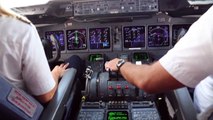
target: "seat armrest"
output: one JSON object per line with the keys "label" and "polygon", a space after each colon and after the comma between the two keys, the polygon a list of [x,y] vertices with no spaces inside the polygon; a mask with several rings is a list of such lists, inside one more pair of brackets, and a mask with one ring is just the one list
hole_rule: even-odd
{"label": "seat armrest", "polygon": [[185,86],[184,88],[182,88],[168,92],[166,95],[169,101],[170,102],[175,113],[176,120],[196,120],[196,116],[197,114],[192,100],[188,90]]}
{"label": "seat armrest", "polygon": [[174,93],[176,97],[180,111],[184,119],[185,120],[196,120],[196,114],[197,114],[192,100],[189,93],[187,88],[185,87],[183,88],[179,88],[181,89],[174,90]]}
{"label": "seat armrest", "polygon": [[70,96],[70,92],[75,82],[75,77],[77,70],[74,68],[69,68],[65,73],[59,83],[58,88],[53,98],[46,107],[43,112],[40,118],[40,120],[59,120],[63,118],[64,111],[65,109],[64,105],[65,105],[67,101]]}

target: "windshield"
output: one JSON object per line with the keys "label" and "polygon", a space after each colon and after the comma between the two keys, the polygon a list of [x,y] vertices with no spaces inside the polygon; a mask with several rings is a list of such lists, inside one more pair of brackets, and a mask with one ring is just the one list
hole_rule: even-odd
{"label": "windshield", "polygon": [[10,8],[19,7],[23,7],[35,5],[39,5],[48,3],[49,0],[2,0],[2,5],[3,3],[6,7]]}
{"label": "windshield", "polygon": [[196,5],[209,4],[213,4],[213,0],[188,0],[188,2],[192,5]]}

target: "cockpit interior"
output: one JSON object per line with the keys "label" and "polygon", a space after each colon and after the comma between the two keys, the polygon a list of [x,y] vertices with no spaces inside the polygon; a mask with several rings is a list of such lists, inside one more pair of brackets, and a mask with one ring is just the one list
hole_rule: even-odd
{"label": "cockpit interior", "polygon": [[[193,23],[212,6],[213,0],[50,0],[44,4],[15,7],[10,8],[14,11],[27,17],[35,25],[41,39],[44,44],[44,49],[51,69],[56,65],[62,63],[68,58],[73,55],[78,55],[85,63],[84,75],[79,78],[75,77],[77,70],[72,68],[63,76],[60,82],[55,96],[46,106],[42,105],[30,95],[21,95],[20,99],[25,99],[21,103],[13,101],[12,97],[23,93],[18,90],[8,90],[8,93],[4,92],[6,88],[0,87],[1,94],[4,93],[0,107],[1,111],[0,116],[7,119],[28,120],[197,120],[197,113],[193,104],[193,89],[186,87],[156,94],[150,94],[127,82],[119,73],[106,71],[104,67],[104,63],[114,58],[119,58],[124,59],[138,65],[145,64],[151,64],[158,60],[170,50],[185,34]],[[213,120],[213,115],[207,119]],[[8,84],[0,82],[3,86]],[[12,117],[11,114],[17,114]],[[27,100],[23,97],[27,96]]]}

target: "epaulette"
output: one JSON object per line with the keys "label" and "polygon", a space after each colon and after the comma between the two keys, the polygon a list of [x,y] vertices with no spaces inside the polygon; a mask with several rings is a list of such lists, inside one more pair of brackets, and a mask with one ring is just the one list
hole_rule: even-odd
{"label": "epaulette", "polygon": [[30,24],[31,24],[31,21],[26,18],[22,16],[16,16],[17,19],[25,23]]}

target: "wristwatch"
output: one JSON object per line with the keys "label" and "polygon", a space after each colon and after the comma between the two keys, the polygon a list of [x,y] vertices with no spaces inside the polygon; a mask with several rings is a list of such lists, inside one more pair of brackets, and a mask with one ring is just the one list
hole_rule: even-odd
{"label": "wristwatch", "polygon": [[122,66],[126,61],[124,59],[120,59],[116,65],[118,69],[118,73],[120,70],[120,69]]}

